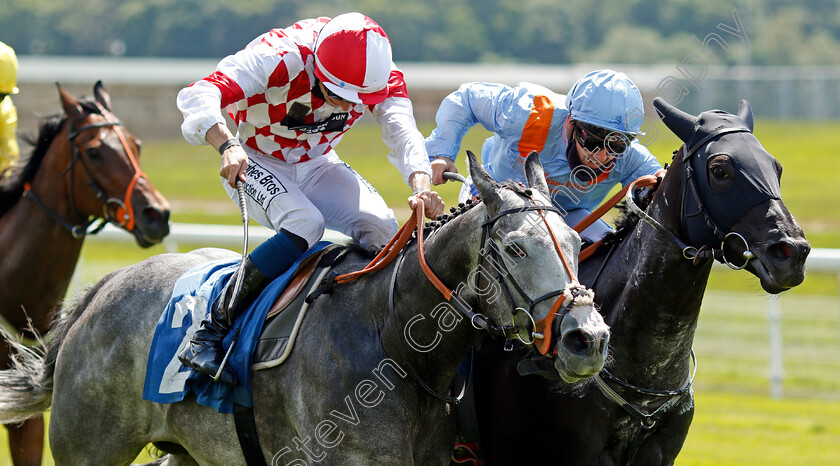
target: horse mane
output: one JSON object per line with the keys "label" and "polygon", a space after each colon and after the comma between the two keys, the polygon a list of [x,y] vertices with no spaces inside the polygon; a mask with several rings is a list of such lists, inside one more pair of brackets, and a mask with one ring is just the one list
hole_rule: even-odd
{"label": "horse mane", "polygon": [[[438,229],[448,222],[462,215],[482,202],[481,199],[475,200],[469,199],[465,202],[459,203],[457,207],[450,207],[449,214],[439,215],[436,220],[425,223],[424,235],[429,233]],[[503,188],[508,189],[524,197],[530,198],[532,194],[530,189],[520,182],[505,181],[500,184]]]}
{"label": "horse mane", "polygon": [[633,231],[640,219],[639,217],[630,212],[626,204],[626,201],[622,200],[613,208],[619,212],[614,222],[615,224],[615,231],[608,233],[602,240],[605,245],[621,243],[625,237],[626,237]]}
{"label": "horse mane", "polygon": [[[457,207],[450,207],[450,213],[439,215],[435,221],[426,222],[424,226],[424,235],[427,235],[439,229],[448,222],[453,220],[480,204],[481,200],[476,201],[469,199],[464,203],[459,203]],[[412,237],[412,239],[416,238],[416,233]]]}
{"label": "horse mane", "polygon": [[71,328],[96,296],[99,290],[117,274],[117,270],[105,276],[98,282],[85,288],[83,292],[63,302],[58,313],[57,311],[50,326],[50,338],[43,349],[44,369],[40,375],[40,382],[51,391],[52,390],[53,376],[59,350],[63,341]]}
{"label": "horse mane", "polygon": [[[67,116],[63,113],[41,117],[40,127],[36,138],[31,134],[23,134],[21,140],[33,148],[29,154],[21,156],[19,160],[0,174],[0,216],[4,215],[22,196],[24,189],[24,184],[33,180],[45,157],[50,146],[63,125],[67,120]],[[90,98],[77,101],[87,114],[102,114],[100,107]]]}
{"label": "horse mane", "polygon": [[345,245],[348,253],[354,253],[359,255],[364,258],[371,259],[380,252],[382,248],[376,250],[372,250],[364,247],[356,240],[352,240],[351,242]]}

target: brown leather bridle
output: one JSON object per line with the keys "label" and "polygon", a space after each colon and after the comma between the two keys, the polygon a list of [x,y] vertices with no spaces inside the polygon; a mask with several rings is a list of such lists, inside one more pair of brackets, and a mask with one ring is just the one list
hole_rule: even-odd
{"label": "brown leather bridle", "polygon": [[[71,149],[71,159],[63,174],[71,173],[75,163],[80,162],[97,197],[103,205],[103,217],[94,218],[84,223],[74,225],[63,218],[47,206],[34,192],[30,182],[24,183],[24,191],[23,196],[31,199],[54,220],[68,230],[74,238],[79,239],[89,234],[96,234],[109,222],[121,227],[130,232],[134,230],[136,223],[134,210],[131,201],[131,196],[140,178],[148,178],[142,171],[137,160],[137,155],[133,152],[128,144],[121,128],[121,122],[113,120],[103,113],[106,122],[87,125],[69,133],[68,138]],[[82,156],[83,149],[78,146],[77,137],[84,131],[106,127],[111,128],[115,131],[134,170],[134,174],[127,187],[124,199],[107,197],[92,175],[90,169]],[[70,202],[74,211],[78,212],[75,201],[74,178],[71,174],[69,192]],[[98,219],[102,222],[94,229],[89,231],[89,227]],[[113,205],[116,206],[113,216],[108,208]]]}

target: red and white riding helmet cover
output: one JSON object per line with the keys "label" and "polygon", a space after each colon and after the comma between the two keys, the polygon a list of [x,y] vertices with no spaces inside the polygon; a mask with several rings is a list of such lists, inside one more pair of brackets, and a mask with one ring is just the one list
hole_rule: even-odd
{"label": "red and white riding helmet cover", "polygon": [[374,21],[363,14],[354,12],[340,15],[327,22],[318,34],[315,46],[315,74],[329,90],[347,101],[372,105],[380,103],[387,97],[388,91],[387,85],[391,69],[392,57],[390,42],[384,30]]}

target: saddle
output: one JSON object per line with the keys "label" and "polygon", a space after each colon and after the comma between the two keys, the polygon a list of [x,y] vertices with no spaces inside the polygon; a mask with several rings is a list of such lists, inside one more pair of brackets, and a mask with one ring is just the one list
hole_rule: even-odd
{"label": "saddle", "polygon": [[252,370],[263,370],[282,364],[290,354],[310,301],[306,299],[321,283],[347,251],[346,247],[335,244],[327,247],[303,261],[298,267],[289,284],[278,297],[267,313],[264,326],[253,355]]}

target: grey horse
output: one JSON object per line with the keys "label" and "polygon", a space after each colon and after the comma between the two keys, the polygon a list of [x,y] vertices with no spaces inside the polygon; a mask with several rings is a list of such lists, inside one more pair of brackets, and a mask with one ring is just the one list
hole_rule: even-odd
{"label": "grey horse", "polygon": [[[550,206],[543,170],[535,153],[527,158],[525,168],[530,187],[496,184],[470,152],[471,175],[484,201],[430,228],[424,250],[430,269],[477,314],[465,319],[435,288],[421,269],[415,240],[406,246],[404,259],[319,297],[311,305],[290,359],[278,367],[253,374],[254,413],[263,455],[271,464],[447,464],[456,438],[452,407],[429,393],[447,394],[458,367],[481,330],[474,325],[486,320],[488,327],[529,342],[538,337],[532,322],[545,318],[561,296],[568,297],[581,241]],[[51,408],[50,443],[57,465],[127,464],[150,442],[169,453],[155,464],[244,464],[232,417],[194,403],[192,397],[174,404],[157,404],[141,399],[146,362],[155,326],[177,280],[187,269],[207,261],[233,257],[229,250],[203,249],[184,254],[163,254],[112,273],[95,285],[55,323],[54,335],[44,356],[19,350],[15,368],[0,372],[0,423],[21,420]],[[552,324],[550,362],[566,382],[591,377],[603,367],[609,332],[587,291],[576,298]],[[339,273],[360,270],[370,260],[357,251],[339,265]],[[506,266],[489,263],[491,248]]]}

